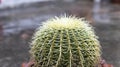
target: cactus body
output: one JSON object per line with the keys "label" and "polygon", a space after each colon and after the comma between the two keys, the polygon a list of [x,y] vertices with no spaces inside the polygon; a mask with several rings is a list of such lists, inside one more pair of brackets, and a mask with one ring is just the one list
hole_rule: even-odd
{"label": "cactus body", "polygon": [[34,67],[94,67],[99,63],[100,55],[100,47],[98,39],[97,41],[97,36],[95,35],[93,30],[91,26],[85,20],[81,18],[71,17],[59,17],[61,18],[56,18],[46,21],[38,30],[35,34],[33,38],[33,39],[30,52],[32,56],[32,57],[35,61],[35,63]]}

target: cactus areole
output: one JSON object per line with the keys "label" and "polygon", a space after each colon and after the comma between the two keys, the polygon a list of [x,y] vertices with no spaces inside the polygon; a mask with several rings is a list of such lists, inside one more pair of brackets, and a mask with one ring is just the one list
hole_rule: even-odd
{"label": "cactus areole", "polygon": [[101,54],[99,41],[96,39],[99,38],[95,35],[94,30],[93,30],[91,25],[85,19],[81,18],[74,17],[70,16],[69,17],[63,16],[65,17],[56,17],[45,22],[43,22],[43,25],[39,27],[35,34],[33,38],[32,44],[31,45],[31,49],[30,51],[32,59],[34,59],[35,63],[34,67],[97,67],[95,66],[99,63]]}

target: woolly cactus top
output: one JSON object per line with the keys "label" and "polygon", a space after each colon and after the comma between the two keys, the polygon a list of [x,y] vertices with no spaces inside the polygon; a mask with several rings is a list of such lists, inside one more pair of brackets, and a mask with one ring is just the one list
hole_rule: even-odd
{"label": "woolly cactus top", "polygon": [[43,27],[49,29],[72,29],[81,28],[85,28],[86,27],[87,29],[88,26],[89,25],[84,23],[88,21],[84,21],[86,20],[83,18],[78,18],[73,16],[69,16],[69,17],[64,16],[62,17],[58,18],[60,17],[56,17],[45,22],[44,21]]}
{"label": "woolly cactus top", "polygon": [[32,56],[32,57],[35,61],[35,66],[33,67],[94,67],[99,63],[100,55],[100,47],[98,39],[97,41],[97,36],[95,35],[93,30],[92,28],[87,21],[82,18],[71,17],[71,16],[69,17],[56,17],[47,21],[43,23],[43,27],[42,25],[35,34],[33,38],[33,39],[30,52]]}

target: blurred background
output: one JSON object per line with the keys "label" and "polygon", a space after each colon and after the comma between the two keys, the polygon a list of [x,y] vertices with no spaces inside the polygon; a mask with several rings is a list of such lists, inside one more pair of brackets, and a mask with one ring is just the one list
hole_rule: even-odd
{"label": "blurred background", "polygon": [[88,20],[92,22],[89,22],[93,25],[96,33],[99,37],[100,42],[102,47],[102,57],[109,63],[114,65],[114,67],[120,67],[120,0],[0,0],[0,67],[21,67],[21,65],[24,61],[25,62],[29,61],[29,55],[30,57],[29,50],[30,49],[29,47],[33,33],[35,32],[35,29],[39,27],[42,22],[46,20],[55,16],[60,16],[65,14],[70,15],[75,15],[78,17],[84,17]]}

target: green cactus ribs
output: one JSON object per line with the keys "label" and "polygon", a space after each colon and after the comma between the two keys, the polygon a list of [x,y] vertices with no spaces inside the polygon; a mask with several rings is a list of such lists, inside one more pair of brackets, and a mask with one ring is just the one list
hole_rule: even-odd
{"label": "green cactus ribs", "polygon": [[96,67],[96,66],[99,62],[101,54],[99,41],[96,39],[99,38],[95,35],[94,30],[93,30],[91,25],[89,25],[88,21],[84,20],[83,18],[71,17],[56,17],[54,18],[49,20],[45,22],[44,22],[43,26],[41,26],[35,34],[33,38],[33,40],[31,46],[31,51],[30,49],[31,57],[35,60],[35,64],[34,67]]}

